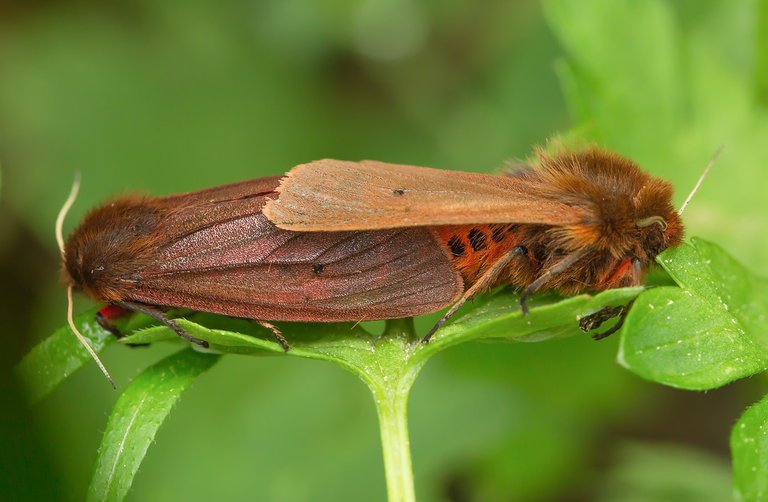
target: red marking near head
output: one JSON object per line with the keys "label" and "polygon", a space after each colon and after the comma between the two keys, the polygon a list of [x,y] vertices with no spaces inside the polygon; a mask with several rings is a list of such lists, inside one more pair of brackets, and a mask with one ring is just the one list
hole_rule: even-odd
{"label": "red marking near head", "polygon": [[97,314],[103,318],[107,320],[115,319],[123,316],[131,314],[131,311],[115,305],[110,304],[103,307],[99,310]]}
{"label": "red marking near head", "polygon": [[632,258],[628,257],[621,261],[618,265],[602,283],[602,287],[606,289],[628,286],[636,284],[640,278],[636,278]]}

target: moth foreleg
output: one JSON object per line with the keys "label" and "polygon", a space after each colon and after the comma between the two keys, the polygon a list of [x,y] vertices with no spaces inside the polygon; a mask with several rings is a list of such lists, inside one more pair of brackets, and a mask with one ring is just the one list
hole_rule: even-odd
{"label": "moth foreleg", "polygon": [[583,248],[570,254],[544,271],[541,275],[524,289],[520,296],[519,303],[524,316],[528,314],[529,310],[526,304],[527,299],[535,292],[542,287],[554,276],[561,273],[569,268],[591,251],[587,248]]}
{"label": "moth foreleg", "polygon": [[621,315],[624,310],[624,306],[607,306],[591,314],[581,318],[579,321],[579,326],[584,332],[588,332],[597,329],[607,321]]}
{"label": "moth foreleg", "polygon": [[598,328],[605,322],[615,317],[619,317],[617,321],[611,328],[601,333],[594,333],[591,335],[594,340],[600,340],[607,337],[621,329],[623,325],[634,300],[633,300],[624,305],[613,307],[605,307],[594,313],[584,317],[579,320],[579,325],[583,332],[588,332]]}
{"label": "moth foreleg", "polygon": [[515,257],[527,254],[527,249],[523,246],[516,246],[498,260],[469,288],[465,292],[462,296],[434,326],[430,330],[421,341],[427,344],[437,330],[441,327],[469,300],[478,294],[493,287],[502,272]]}

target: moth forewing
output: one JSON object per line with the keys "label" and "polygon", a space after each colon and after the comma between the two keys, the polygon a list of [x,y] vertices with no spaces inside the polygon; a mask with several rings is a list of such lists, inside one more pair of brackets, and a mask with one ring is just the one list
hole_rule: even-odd
{"label": "moth forewing", "polygon": [[582,209],[536,194],[536,184],[523,177],[440,170],[430,168],[373,161],[354,162],[326,159],[297,166],[286,174],[277,189],[279,196],[268,201],[263,213],[280,228],[297,231],[375,230],[416,226],[504,223],[518,223],[552,225],[571,225],[579,223],[585,217]]}

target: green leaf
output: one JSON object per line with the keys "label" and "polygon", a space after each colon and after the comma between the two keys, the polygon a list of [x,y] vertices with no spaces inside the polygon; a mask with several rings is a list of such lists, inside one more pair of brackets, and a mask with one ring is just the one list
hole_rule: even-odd
{"label": "green leaf", "polygon": [[629,302],[644,289],[638,287],[608,290],[593,296],[586,294],[565,298],[554,302],[558,297],[551,295],[539,295],[529,301],[530,311],[529,316],[523,316],[518,306],[519,295],[506,291],[492,297],[482,304],[439,331],[428,345],[420,347],[414,355],[417,359],[424,358],[453,345],[473,340],[537,342],[577,335],[587,336],[578,328],[578,319],[609,305],[623,305]]}
{"label": "green leaf", "polygon": [[[379,416],[390,496],[400,500],[414,500],[407,440],[406,407],[411,385],[428,358],[446,348],[468,341],[539,341],[580,334],[578,319],[608,305],[622,305],[635,297],[643,288],[625,288],[602,292],[596,296],[584,295],[561,299],[553,295],[534,297],[530,303],[530,315],[522,316],[518,304],[518,295],[504,291],[481,298],[474,304],[464,308],[461,315],[437,332],[429,344],[423,344],[415,333],[411,319],[389,321],[383,335],[373,335],[355,323],[278,323],[291,347],[286,354],[271,332],[250,321],[197,312],[175,322],[190,334],[208,342],[210,352],[262,355],[285,355],[333,362],[359,376],[372,391]],[[148,369],[132,382],[118,400],[107,424],[89,493],[90,500],[121,500],[126,494],[133,478],[157,430],[186,386],[213,363],[216,357],[187,350],[169,358]],[[121,324],[121,331],[129,334],[119,340],[124,344],[139,344],[166,341],[182,345],[188,344],[164,326],[145,327],[150,320],[144,316],[134,316]],[[77,322],[83,333],[101,333],[105,342],[112,338],[96,324],[92,311],[77,317]],[[46,386],[46,393],[67,376],[67,372],[59,371],[57,379]],[[69,351],[79,352],[80,348],[69,344]],[[81,365],[88,359],[81,357],[76,360]],[[40,357],[31,355],[32,362]],[[24,363],[29,368],[36,364]]]}
{"label": "green leaf", "polygon": [[[25,387],[32,402],[38,401],[84,365],[92,361],[91,356],[78,340],[69,327],[65,325],[35,346],[19,363],[16,368],[17,374]],[[105,330],[94,321],[94,317],[98,309],[94,308],[74,317],[74,323],[97,354],[101,352],[116,339],[112,334]]]}
{"label": "green leaf", "polygon": [[[429,357],[446,348],[464,342],[478,340],[511,341],[515,340],[538,341],[552,338],[579,334],[578,319],[607,305],[625,304],[638,294],[643,288],[626,288],[607,291],[594,296],[584,295],[553,301],[553,297],[536,297],[530,303],[531,310],[528,316],[521,315],[517,295],[505,292],[484,298],[466,310],[464,314],[437,332],[429,344],[422,343],[414,332],[412,320],[389,321],[383,335],[375,336],[354,324],[312,324],[278,323],[291,348],[286,354],[269,332],[251,322],[206,314],[196,314],[190,319],[176,319],[177,323],[190,334],[208,342],[211,350],[222,352],[259,355],[278,354],[329,361],[354,373],[366,383],[374,396],[381,431],[389,500],[414,500],[406,420],[407,399],[414,380]],[[166,340],[181,343],[179,337],[165,327],[159,326],[139,331],[121,339],[122,343],[150,343]]]}
{"label": "green leaf", "polygon": [[649,290],[639,296],[626,320],[619,355],[620,363],[644,378],[680,388],[701,390],[718,387],[737,379],[768,369],[768,282],[752,274],[716,245],[700,239],[692,239],[691,243],[687,243],[663,253],[659,258],[660,263],[680,287],[662,287]]}
{"label": "green leaf", "polygon": [[197,377],[211,367],[219,359],[216,355],[201,353],[191,348],[179,352],[164,359],[143,371],[123,392],[112,410],[102,440],[88,492],[88,501],[120,501],[125,498],[141,463],[158,430],[183,392]]}
{"label": "green leaf", "polygon": [[734,487],[739,501],[764,501],[768,495],[768,395],[760,401],[748,409],[740,418],[732,430],[731,439],[731,448],[733,463]]}
{"label": "green leaf", "polygon": [[[367,378],[371,368],[421,363],[432,355],[448,347],[465,342],[478,340],[513,341],[540,341],[561,337],[583,334],[578,327],[578,319],[608,305],[623,305],[636,297],[644,288],[622,288],[605,291],[593,296],[585,294],[562,299],[552,296],[537,296],[529,302],[531,308],[529,316],[522,316],[518,304],[518,294],[502,292],[482,300],[437,332],[429,344],[424,344],[414,335],[396,359],[382,362],[381,355],[376,352],[377,343],[387,337],[377,337],[350,323],[303,324],[299,323],[278,323],[291,348],[286,355],[331,361]],[[226,353],[239,353],[262,355],[269,353],[284,354],[283,350],[268,331],[251,322],[208,314],[196,314],[187,319],[176,319],[177,323],[190,334],[208,342],[211,350]],[[154,326],[123,337],[120,342],[126,344],[149,343],[164,341],[182,343],[178,336],[164,326]]]}

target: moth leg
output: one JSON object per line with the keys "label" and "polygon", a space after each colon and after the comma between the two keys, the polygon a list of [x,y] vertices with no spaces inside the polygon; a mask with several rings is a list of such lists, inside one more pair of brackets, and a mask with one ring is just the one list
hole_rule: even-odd
{"label": "moth leg", "polygon": [[519,303],[523,314],[527,315],[529,310],[526,304],[527,299],[535,292],[549,281],[551,277],[560,273],[566,270],[586,255],[590,250],[585,248],[574,252],[545,270],[538,278],[524,289],[520,296]]}
{"label": "moth leg", "polygon": [[465,292],[462,296],[448,311],[429,331],[421,341],[427,344],[437,330],[441,327],[470,299],[479,293],[493,286],[501,273],[506,267],[515,257],[527,254],[528,250],[523,246],[516,246],[498,260],[469,288]]}
{"label": "moth leg", "polygon": [[[102,308],[96,313],[95,318],[96,322],[103,328],[119,339],[125,336],[113,322],[114,319],[132,314],[132,311],[116,305],[109,304]],[[132,348],[143,347],[149,346],[149,343],[132,343],[127,345]]]}
{"label": "moth leg", "polygon": [[591,314],[581,318],[579,321],[579,326],[583,332],[591,331],[599,328],[605,322],[622,314],[625,306],[607,306]]}
{"label": "moth leg", "polygon": [[159,321],[164,324],[179,336],[189,341],[205,348],[209,347],[208,342],[189,335],[172,320],[165,316],[163,312],[158,309],[151,306],[132,302],[116,302],[116,305],[125,309],[145,314]]}
{"label": "moth leg", "polygon": [[255,320],[256,323],[265,328],[271,331],[276,340],[280,343],[285,352],[289,352],[288,351],[290,347],[287,341],[283,336],[279,328],[272,324],[265,321],[259,320]]}
{"label": "moth leg", "polygon": [[586,332],[596,329],[606,321],[614,317],[618,317],[617,322],[609,329],[602,333],[595,333],[591,335],[594,340],[601,340],[620,330],[623,325],[634,300],[633,300],[622,306],[614,307],[606,307],[592,314],[581,319],[579,322],[581,329]]}

